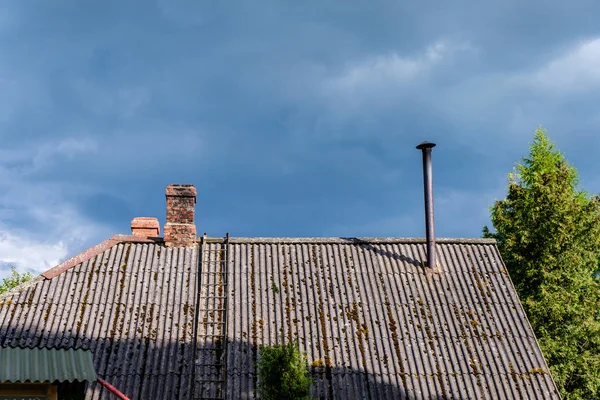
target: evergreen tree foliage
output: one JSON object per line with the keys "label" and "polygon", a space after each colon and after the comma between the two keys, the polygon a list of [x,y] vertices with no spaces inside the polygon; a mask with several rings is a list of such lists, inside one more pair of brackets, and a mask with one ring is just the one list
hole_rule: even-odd
{"label": "evergreen tree foliage", "polygon": [[299,349],[297,343],[289,343],[284,345],[272,346],[262,346],[260,350],[261,359],[258,366],[259,386],[260,399],[268,400],[297,400],[310,398],[310,388],[312,381],[308,374],[308,364],[306,359]]}
{"label": "evergreen tree foliage", "polygon": [[600,199],[596,196],[591,196],[579,188],[579,178],[576,170],[556,148],[544,129],[537,128],[529,154],[509,177],[507,197],[491,206],[491,219],[496,232],[492,233],[484,226],[484,236],[497,238],[499,248],[545,357],[563,398],[568,399],[600,399],[600,282],[598,278],[600,247]]}
{"label": "evergreen tree foliage", "polygon": [[2,282],[0,282],[0,294],[10,290],[15,287],[33,278],[32,274],[27,272],[20,274],[13,265],[11,269],[11,274],[7,277],[3,278]]}

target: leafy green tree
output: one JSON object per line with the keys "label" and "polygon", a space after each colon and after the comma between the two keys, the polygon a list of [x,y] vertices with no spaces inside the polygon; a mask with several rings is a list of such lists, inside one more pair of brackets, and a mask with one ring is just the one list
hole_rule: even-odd
{"label": "leafy green tree", "polygon": [[600,399],[600,282],[598,278],[600,247],[600,199],[580,189],[577,171],[556,148],[544,129],[537,128],[528,157],[523,159],[509,176],[507,197],[491,206],[491,217],[495,233],[484,227],[484,236],[496,238],[501,253],[562,396],[566,399]]}
{"label": "leafy green tree", "polygon": [[261,399],[270,400],[297,400],[310,398],[310,388],[312,381],[308,374],[308,364],[306,359],[299,349],[297,343],[290,343],[278,346],[262,346],[260,350],[261,359],[258,366],[259,386],[259,391]]}
{"label": "leafy green tree", "polygon": [[13,265],[11,269],[11,274],[7,277],[3,278],[2,282],[0,284],[0,294],[10,290],[15,287],[33,278],[32,274],[27,272],[20,274]]}

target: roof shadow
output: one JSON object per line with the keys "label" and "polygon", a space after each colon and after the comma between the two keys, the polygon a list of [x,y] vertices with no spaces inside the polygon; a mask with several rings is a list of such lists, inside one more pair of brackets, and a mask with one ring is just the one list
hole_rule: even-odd
{"label": "roof shadow", "polygon": [[375,247],[372,242],[367,241],[363,239],[357,238],[340,238],[349,242],[350,243],[357,244],[362,248],[384,257],[413,265],[414,267],[424,268],[424,264],[420,261],[402,254],[392,252]]}
{"label": "roof shadow", "polygon": [[[5,332],[14,333],[0,338],[0,346],[61,349],[70,348],[80,348],[92,351],[96,373],[131,399],[196,399],[209,397],[233,399],[250,399],[259,398],[256,392],[257,380],[255,364],[261,355],[256,346],[245,341],[228,340],[228,347],[236,350],[228,353],[228,363],[232,362],[234,357],[243,357],[227,370],[227,386],[225,390],[207,381],[217,379],[223,374],[201,366],[200,358],[194,363],[194,354],[200,354],[209,350],[199,342],[195,351],[193,341],[152,343],[145,337],[130,339],[88,338],[58,333],[53,336],[57,339],[50,343],[47,337],[31,337],[25,332],[17,332],[10,327]],[[315,367],[310,366],[308,371],[313,380],[311,393],[314,400],[353,399],[418,399],[393,382],[384,382],[381,377],[364,371],[337,366],[327,367],[323,366]],[[96,382],[88,382],[85,386],[86,398],[113,400],[115,396]],[[69,400],[80,398],[63,394],[59,393],[59,399]],[[235,367],[244,364],[246,372],[239,371]],[[62,385],[58,387],[68,387],[73,391],[73,385]],[[437,400],[445,397],[439,396],[428,399]],[[190,379],[195,373],[196,381]]]}

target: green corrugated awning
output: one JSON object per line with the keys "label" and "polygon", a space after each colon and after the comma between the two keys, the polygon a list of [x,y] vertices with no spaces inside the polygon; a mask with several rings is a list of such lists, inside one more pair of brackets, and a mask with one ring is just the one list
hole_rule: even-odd
{"label": "green corrugated awning", "polygon": [[89,350],[32,349],[28,348],[0,348],[0,382],[4,383],[43,382],[65,381],[69,382],[76,381],[95,381],[97,377],[94,368],[92,354]]}

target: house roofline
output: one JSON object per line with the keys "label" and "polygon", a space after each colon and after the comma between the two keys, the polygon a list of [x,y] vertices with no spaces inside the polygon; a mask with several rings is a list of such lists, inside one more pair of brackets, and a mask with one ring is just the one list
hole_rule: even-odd
{"label": "house roofline", "polygon": [[146,237],[117,234],[112,237],[100,243],[85,250],[52,268],[49,269],[41,274],[41,276],[47,279],[51,279],[74,267],[75,266],[90,259],[120,243],[155,243],[164,241],[159,237]]}
{"label": "house roofline", "polygon": [[[379,244],[426,244],[426,238],[404,238],[382,237],[229,237],[229,243],[244,244],[246,243],[251,244],[282,244],[286,243],[297,244],[307,243],[340,244],[362,243]],[[439,244],[497,244],[496,239],[490,238],[435,238]],[[207,242],[221,242],[225,239],[221,237],[208,237],[204,239]]]}
{"label": "house roofline", "polygon": [[[246,237],[231,237],[230,243],[248,244],[257,243],[271,244],[298,243],[328,243],[332,244],[347,243],[396,244],[415,244],[426,243],[426,238],[354,237],[345,238],[341,237],[270,237],[256,237],[252,238]],[[84,262],[98,255],[116,245],[120,243],[163,243],[163,238],[159,237],[145,237],[129,235],[117,234],[110,238],[96,245],[89,248],[53,267],[42,273],[41,276],[47,279],[51,279],[57,276],[79,264]],[[496,244],[496,239],[480,238],[437,238],[438,244]],[[197,238],[209,242],[219,242],[223,240],[222,238],[209,238]]]}

